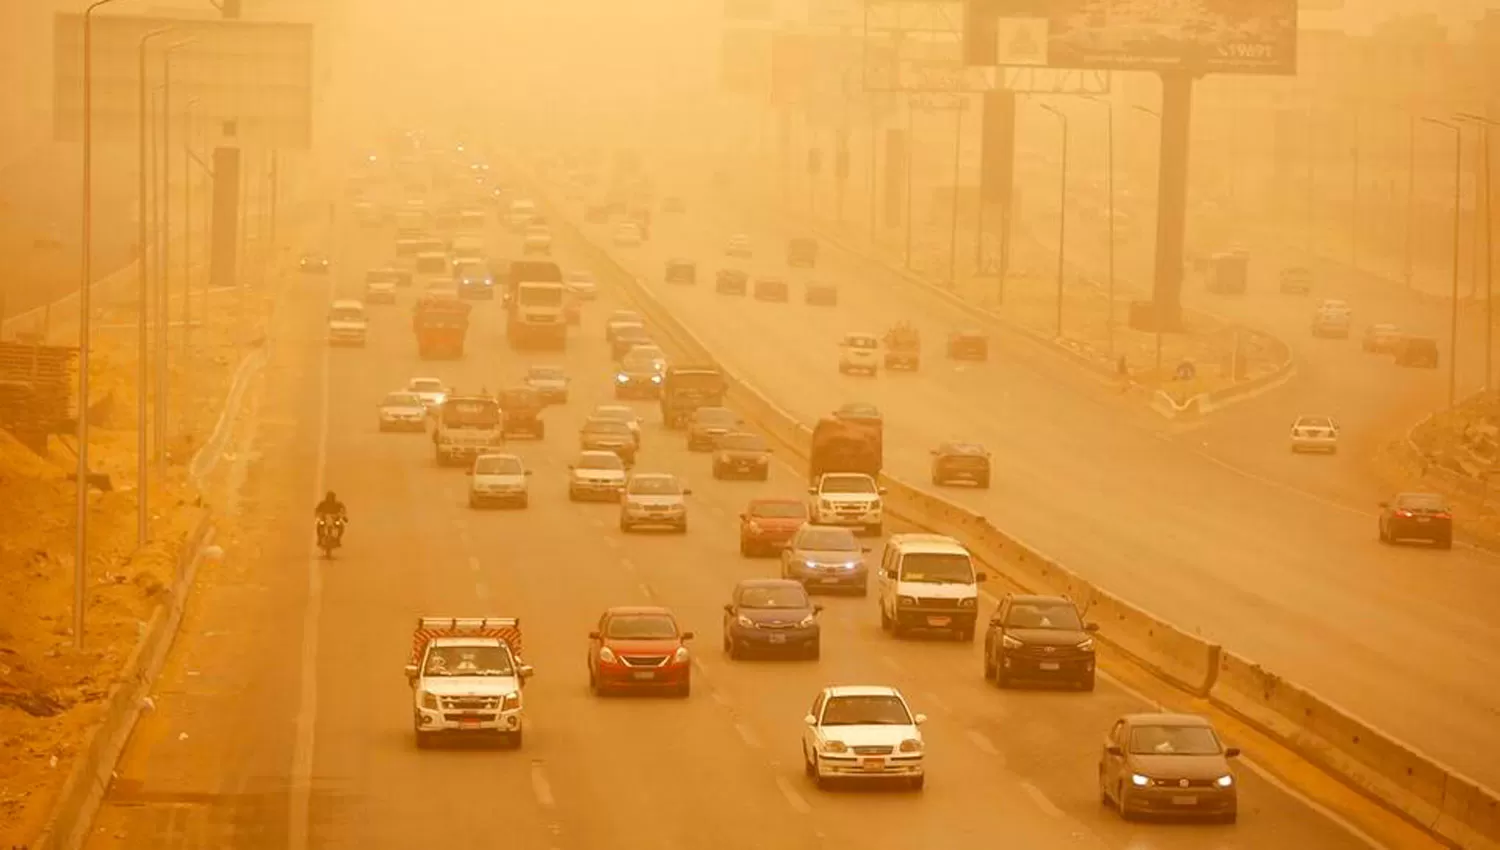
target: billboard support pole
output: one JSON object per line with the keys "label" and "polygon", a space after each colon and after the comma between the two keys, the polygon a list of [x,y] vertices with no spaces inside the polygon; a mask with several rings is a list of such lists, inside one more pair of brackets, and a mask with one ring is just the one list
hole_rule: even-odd
{"label": "billboard support pole", "polygon": [[1180,326],[1188,178],[1193,77],[1188,71],[1161,72],[1163,98],[1160,123],[1158,206],[1153,296],[1155,320],[1159,330],[1172,330]]}
{"label": "billboard support pole", "polygon": [[907,129],[905,151],[905,166],[904,170],[905,186],[904,199],[905,211],[905,267],[909,272],[912,268],[913,222],[912,173],[914,162],[914,122],[912,97],[907,95]]}

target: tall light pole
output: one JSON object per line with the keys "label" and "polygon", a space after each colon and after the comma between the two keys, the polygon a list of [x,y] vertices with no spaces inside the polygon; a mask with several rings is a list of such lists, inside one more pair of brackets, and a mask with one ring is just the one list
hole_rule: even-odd
{"label": "tall light pole", "polygon": [[184,303],[182,308],[183,328],[181,355],[186,363],[191,351],[191,307],[192,285],[192,231],[193,222],[191,213],[193,156],[191,135],[193,111],[198,102],[198,98],[190,98],[185,105],[183,133],[183,199],[184,203],[183,290]]}
{"label": "tall light pole", "polygon": [[150,40],[170,32],[172,28],[158,28],[141,36],[138,49],[138,220],[138,304],[137,327],[138,338],[137,393],[137,476],[138,480],[137,545],[142,547],[149,538],[148,410],[150,361],[148,328],[149,296],[148,241],[150,237],[148,218],[149,177],[147,145],[149,123],[147,46]]}
{"label": "tall light pole", "polygon": [[1486,302],[1485,391],[1492,391],[1493,343],[1494,316],[1493,265],[1495,227],[1493,214],[1494,200],[1494,183],[1491,161],[1490,127],[1500,126],[1500,122],[1472,113],[1459,113],[1456,117],[1461,120],[1478,124],[1481,149],[1481,170],[1485,193],[1481,196],[1476,192],[1476,197],[1482,197],[1484,202],[1484,241],[1483,245],[1486,288]]}
{"label": "tall light pole", "polygon": [[1456,380],[1456,353],[1458,326],[1459,284],[1459,269],[1461,245],[1462,156],[1462,133],[1460,125],[1424,116],[1423,121],[1443,127],[1453,131],[1455,140],[1455,160],[1452,234],[1453,238],[1450,319],[1449,387],[1449,408],[1455,407],[1457,401]]}
{"label": "tall light pole", "polygon": [[1067,180],[1069,145],[1069,124],[1067,116],[1062,112],[1049,104],[1041,103],[1041,108],[1059,118],[1061,123],[1062,137],[1061,166],[1060,170],[1058,252],[1056,283],[1056,334],[1059,338],[1063,336],[1063,305],[1065,274],[1065,248],[1067,205]]}
{"label": "tall light pole", "polygon": [[74,646],[82,648],[86,605],[88,547],[87,543],[89,478],[88,451],[89,430],[88,409],[91,315],[92,251],[92,16],[97,9],[116,0],[96,0],[85,9],[83,16],[82,130],[81,281],[79,301],[79,340],[75,486],[75,495]]}
{"label": "tall light pole", "polygon": [[957,289],[957,238],[960,206],[959,201],[959,184],[961,175],[963,114],[968,104],[963,95],[957,95],[955,103],[954,147],[953,152],[953,193],[951,201],[950,218],[949,282],[950,288]]}
{"label": "tall light pole", "polygon": [[[1157,323],[1155,329],[1155,369],[1159,373],[1162,367],[1163,352],[1162,351],[1162,335],[1159,323]],[[1131,107],[1136,111],[1153,118],[1160,123],[1161,117],[1160,113],[1145,106],[1136,104]]]}
{"label": "tall light pole", "polygon": [[170,242],[172,233],[170,219],[171,135],[171,76],[173,53],[197,41],[190,38],[171,43],[162,50],[163,76],[161,174],[161,212],[160,284],[158,292],[158,327],[156,372],[157,376],[156,406],[159,472],[164,473],[169,419],[170,374],[169,369],[170,305]]}
{"label": "tall light pole", "polygon": [[904,169],[905,196],[904,200],[905,228],[905,266],[908,271],[912,269],[913,223],[912,219],[913,211],[913,181],[912,172],[915,161],[914,150],[914,98],[910,93],[907,97],[907,128],[904,153],[905,157]]}
{"label": "tall light pole", "polygon": [[1405,243],[1404,258],[1404,282],[1409,290],[1414,286],[1415,222],[1415,186],[1417,117],[1411,114],[1408,118],[1408,153],[1406,199]]}
{"label": "tall light pole", "polygon": [[1107,186],[1108,246],[1107,251],[1108,273],[1107,350],[1112,357],[1114,350],[1114,329],[1116,272],[1115,145],[1114,122],[1114,107],[1113,102],[1094,95],[1087,95],[1084,99],[1104,105],[1106,110],[1107,126]]}

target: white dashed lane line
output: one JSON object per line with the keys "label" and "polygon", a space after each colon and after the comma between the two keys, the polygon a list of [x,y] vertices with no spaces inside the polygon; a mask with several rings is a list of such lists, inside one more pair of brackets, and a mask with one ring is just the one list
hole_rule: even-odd
{"label": "white dashed lane line", "polygon": [[534,795],[539,805],[545,808],[553,808],[557,804],[542,761],[533,761],[531,767],[531,784]]}
{"label": "white dashed lane line", "polygon": [[974,729],[968,729],[965,734],[968,738],[978,750],[986,755],[993,757],[997,757],[1001,755],[992,741],[984,733]]}
{"label": "white dashed lane line", "polygon": [[638,584],[638,588],[645,597],[649,599],[654,599],[654,593],[652,589],[648,584],[642,582]]}
{"label": "white dashed lane line", "polygon": [[757,750],[764,749],[763,745],[751,728],[742,722],[735,722],[735,729],[743,741],[749,747]]}
{"label": "white dashed lane line", "polygon": [[1060,818],[1064,817],[1064,812],[1057,806],[1036,786],[1028,782],[1022,782],[1021,786],[1033,801],[1044,813],[1053,818]]}
{"label": "white dashed lane line", "polygon": [[811,806],[807,801],[790,783],[784,776],[778,776],[775,783],[791,808],[798,813],[805,815],[810,814],[812,810]]}

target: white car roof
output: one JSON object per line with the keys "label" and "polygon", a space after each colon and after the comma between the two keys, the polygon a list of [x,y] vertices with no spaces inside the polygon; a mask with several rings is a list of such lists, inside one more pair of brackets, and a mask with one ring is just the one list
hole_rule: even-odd
{"label": "white car roof", "polygon": [[441,378],[420,376],[411,378],[408,384],[408,388],[419,383],[435,382],[441,385],[442,381]]}
{"label": "white car roof", "polygon": [[841,685],[824,688],[825,695],[830,698],[841,697],[882,696],[895,696],[905,701],[904,697],[897,688],[890,686],[860,685]]}
{"label": "white car roof", "polygon": [[923,533],[901,533],[890,536],[889,544],[907,552],[931,554],[960,554],[969,555],[968,550],[955,539],[942,535]]}
{"label": "white car roof", "polygon": [[608,457],[618,459],[618,455],[611,451],[599,450],[588,450],[580,453],[580,458],[599,458]]}
{"label": "white car roof", "polygon": [[822,474],[821,479],[859,479],[874,482],[873,477],[865,473],[851,472],[831,472]]}
{"label": "white car roof", "polygon": [[332,309],[357,309],[362,310],[364,306],[362,301],[355,299],[340,299],[333,302],[331,306]]}
{"label": "white car roof", "polygon": [[476,456],[476,461],[490,459],[511,459],[524,464],[520,456],[508,453],[483,453]]}
{"label": "white car roof", "polygon": [[445,260],[445,261],[449,259],[449,254],[445,251],[425,251],[417,254],[417,259],[431,259],[436,258]]}
{"label": "white car roof", "polygon": [[650,472],[646,473],[636,473],[631,476],[632,482],[639,480],[667,480],[675,482],[679,477],[675,474],[671,473]]}
{"label": "white car roof", "polygon": [[636,418],[631,407],[624,405],[598,405],[595,409],[595,415],[602,413],[607,413],[611,414],[623,412],[627,414],[629,418]]}

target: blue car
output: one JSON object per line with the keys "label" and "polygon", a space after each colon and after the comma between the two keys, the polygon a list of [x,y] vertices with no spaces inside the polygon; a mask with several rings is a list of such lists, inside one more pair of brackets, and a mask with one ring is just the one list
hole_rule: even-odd
{"label": "blue car", "polygon": [[820,656],[821,630],[818,618],[823,606],[813,604],[806,590],[799,581],[785,579],[746,579],[736,585],[731,602],[724,606],[723,631],[723,650],[733,659],[741,659],[752,653],[785,654],[816,660]]}

